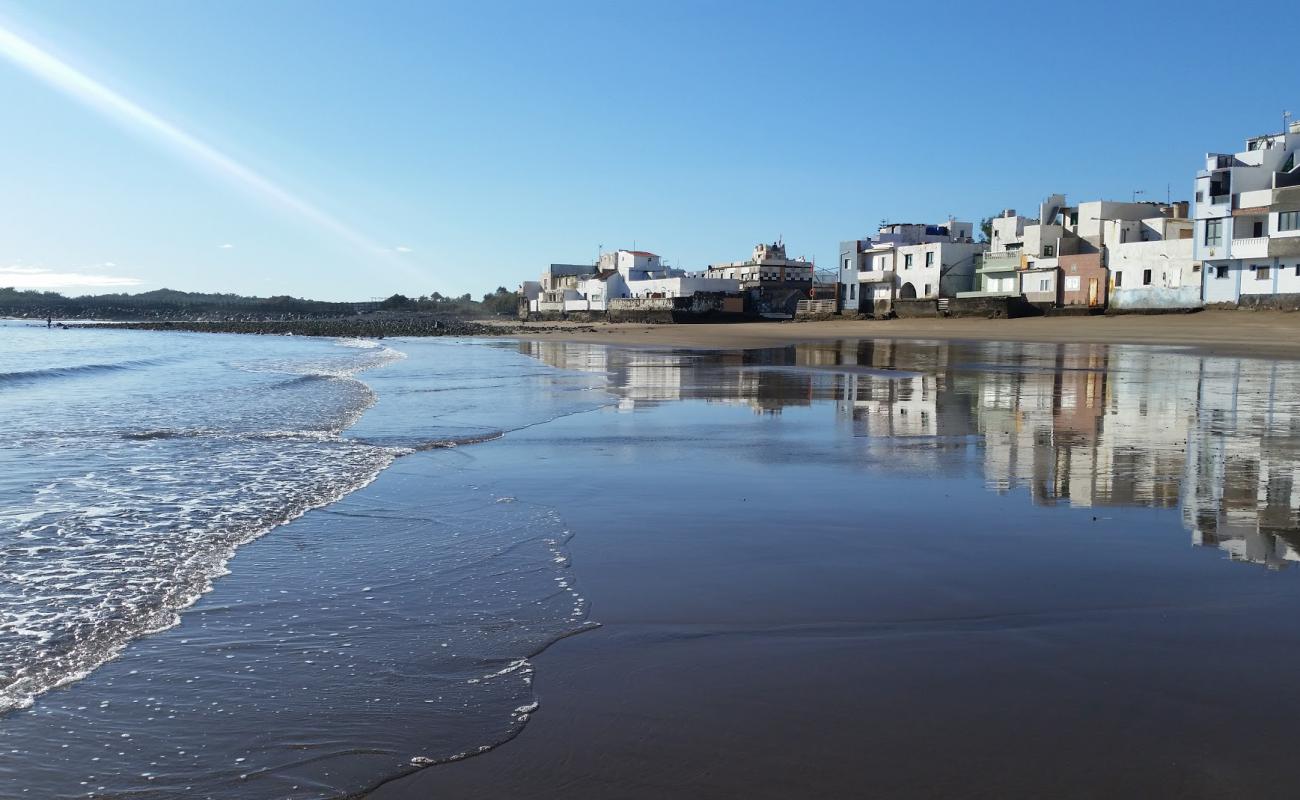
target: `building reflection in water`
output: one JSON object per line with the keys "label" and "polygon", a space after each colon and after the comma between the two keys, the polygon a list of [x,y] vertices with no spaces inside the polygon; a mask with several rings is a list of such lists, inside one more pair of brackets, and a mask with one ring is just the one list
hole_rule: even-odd
{"label": "building reflection in water", "polygon": [[981,464],[986,487],[1001,494],[1024,489],[1037,505],[1178,508],[1195,544],[1220,548],[1231,558],[1278,569],[1300,559],[1300,412],[1300,364],[1193,354],[1175,349],[1089,344],[968,343],[868,340],[805,344],[747,351],[669,351],[557,342],[521,342],[520,351],[558,368],[603,373],[624,411],[685,399],[745,405],[761,414],[779,414],[784,407],[833,402],[838,422],[855,437],[906,449],[911,468],[920,459],[936,471],[960,449]]}

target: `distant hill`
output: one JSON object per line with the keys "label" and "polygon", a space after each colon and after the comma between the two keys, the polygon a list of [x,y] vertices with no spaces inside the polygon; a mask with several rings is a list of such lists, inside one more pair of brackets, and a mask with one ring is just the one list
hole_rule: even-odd
{"label": "distant hill", "polygon": [[437,294],[412,298],[397,294],[379,302],[349,303],[316,301],[288,296],[254,297],[234,294],[185,292],[165,288],[136,294],[120,293],[69,297],[53,292],[0,287],[0,316],[71,319],[151,320],[329,318],[349,317],[372,311],[430,313],[468,317],[512,314],[517,305],[517,296],[503,287],[475,302],[468,293],[455,298]]}
{"label": "distant hill", "polygon": [[200,315],[240,316],[244,315],[267,316],[299,315],[304,316],[350,316],[357,312],[353,304],[315,301],[285,296],[262,298],[228,294],[200,293],[163,289],[135,294],[110,294],[69,297],[53,292],[0,288],[0,315],[73,318],[105,318],[112,319],[135,318],[187,317]]}

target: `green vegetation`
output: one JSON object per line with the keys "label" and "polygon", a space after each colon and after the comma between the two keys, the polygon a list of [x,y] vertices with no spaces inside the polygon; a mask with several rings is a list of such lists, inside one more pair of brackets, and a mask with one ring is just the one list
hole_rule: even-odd
{"label": "green vegetation", "polygon": [[329,317],[349,317],[371,311],[433,313],[456,316],[513,315],[517,307],[517,294],[501,287],[478,302],[469,293],[453,298],[437,292],[415,298],[395,294],[379,303],[346,303],[317,301],[285,296],[263,298],[228,294],[196,293],[164,289],[134,294],[110,294],[70,297],[54,292],[0,287],[0,316],[120,319],[183,319],[203,317],[239,318]]}
{"label": "green vegetation", "polygon": [[137,316],[160,317],[194,315],[198,314],[344,316],[356,313],[352,304],[314,301],[285,296],[261,298],[227,294],[194,293],[163,289],[135,294],[108,294],[70,298],[54,292],[0,288],[0,314],[76,317],[99,315],[109,318]]}

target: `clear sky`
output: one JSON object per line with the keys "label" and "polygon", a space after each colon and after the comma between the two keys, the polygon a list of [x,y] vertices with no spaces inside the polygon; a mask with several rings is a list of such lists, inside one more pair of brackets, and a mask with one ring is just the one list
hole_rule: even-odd
{"label": "clear sky", "polygon": [[363,0],[117,0],[0,2],[0,284],[75,292],[160,288],[356,299],[392,294],[479,293],[535,277],[548,262],[589,262],[599,246],[647,248],[685,269],[746,257],[756,242],[783,236],[791,252],[833,268],[839,240],[868,235],[879,221],[977,220],[1008,206],[1030,213],[1052,191],[1075,200],[1145,198],[1187,198],[1204,152],[1239,150],[1245,137],[1279,129],[1284,108],[1300,113],[1300,89],[1286,65],[1294,48],[1294,27],[1259,16],[1233,28],[1234,8],[1218,3],[1004,3],[652,2],[459,2]]}

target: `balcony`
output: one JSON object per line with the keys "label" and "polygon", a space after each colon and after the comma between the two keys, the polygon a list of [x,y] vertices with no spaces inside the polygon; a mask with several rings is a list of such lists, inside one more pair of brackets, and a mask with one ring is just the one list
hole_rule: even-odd
{"label": "balcony", "polygon": [[892,270],[859,271],[858,280],[859,284],[886,283],[893,283],[896,273]]}
{"label": "balcony", "polygon": [[1239,209],[1257,209],[1269,206],[1272,202],[1272,189],[1261,189],[1263,190],[1245,191],[1239,193],[1237,207]]}
{"label": "balcony", "polygon": [[1019,252],[994,253],[986,253],[977,269],[979,273],[1010,272],[1020,269],[1021,257]]}
{"label": "balcony", "polygon": [[1233,259],[1243,259],[1264,258],[1268,256],[1268,236],[1260,236],[1262,237],[1234,238],[1231,243],[1230,253]]}

